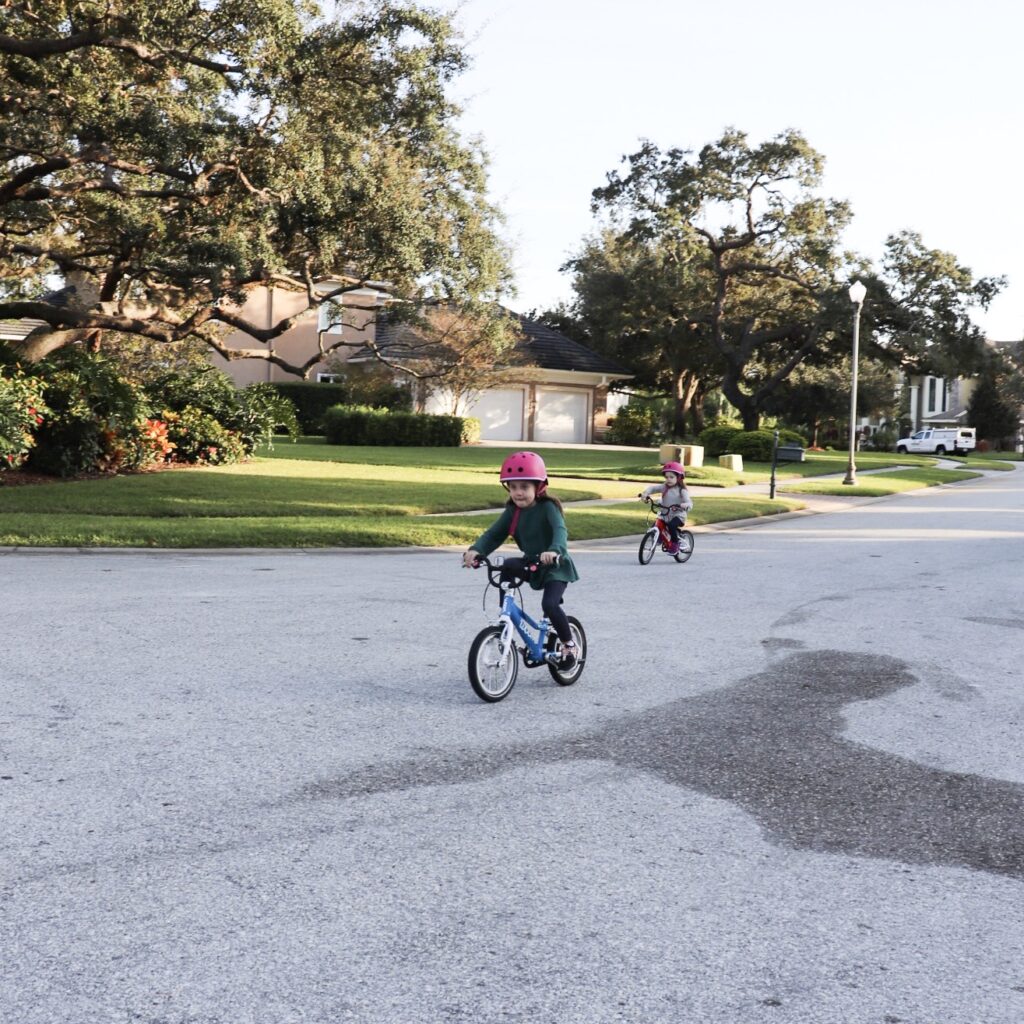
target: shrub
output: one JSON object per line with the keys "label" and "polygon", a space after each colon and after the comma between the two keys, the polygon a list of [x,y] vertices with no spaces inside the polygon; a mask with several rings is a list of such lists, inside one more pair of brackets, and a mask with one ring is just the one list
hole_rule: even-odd
{"label": "shrub", "polygon": [[862,446],[865,450],[880,451],[894,451],[899,437],[895,429],[887,427],[880,427],[863,442]]}
{"label": "shrub", "polygon": [[234,420],[224,425],[237,430],[247,454],[251,453],[259,443],[270,443],[273,434],[283,431],[294,441],[301,432],[294,403],[268,383],[253,383],[239,393],[239,411]]}
{"label": "shrub", "polygon": [[38,379],[28,376],[18,367],[0,368],[0,471],[18,467],[25,461],[30,450],[36,443],[35,434],[49,410],[43,403],[44,384]]}
{"label": "shrub", "polygon": [[798,432],[787,428],[781,428],[779,431],[779,445],[794,445],[806,448],[808,443],[805,437]]}
{"label": "shrub", "polygon": [[141,419],[117,431],[107,430],[103,432],[104,449],[97,461],[96,469],[102,472],[115,473],[122,471],[137,471],[169,460],[175,446],[168,436],[166,424],[160,420],[150,419]]}
{"label": "shrub", "polygon": [[179,414],[187,409],[200,411],[213,418],[224,430],[236,435],[243,445],[245,454],[250,454],[258,444],[268,442],[275,431],[281,428],[294,439],[300,432],[294,404],[286,397],[279,393],[275,385],[263,382],[248,385],[244,390],[238,390],[228,376],[210,365],[182,372],[163,374],[146,385],[146,390],[158,408]]}
{"label": "shrub", "polygon": [[142,390],[124,378],[110,361],[76,347],[61,350],[35,367],[45,388],[50,414],[38,428],[35,445],[26,463],[31,469],[62,476],[119,469],[127,462],[127,469],[138,466],[141,454],[137,447],[142,423],[150,413],[150,406]]}
{"label": "shrub", "polygon": [[364,406],[347,406],[339,405],[328,410],[324,416],[324,432],[328,443],[349,445],[442,446],[455,447],[479,439],[479,421],[455,416],[420,414],[404,412],[389,412]]}
{"label": "shrub", "polygon": [[306,434],[319,434],[323,432],[323,417],[327,410],[335,405],[350,404],[349,388],[343,383],[317,383],[294,381],[296,382],[274,382],[267,385],[280,395],[293,403],[297,420],[302,432]]}
{"label": "shrub", "polygon": [[660,418],[656,410],[638,403],[631,402],[620,409],[618,413],[610,420],[603,439],[605,443],[638,446],[648,446],[654,444],[660,432]]}
{"label": "shrub", "polygon": [[731,447],[733,438],[743,432],[740,427],[726,425],[716,425],[704,429],[699,435],[699,442],[705,449],[705,456],[710,457],[716,457],[723,454],[730,453],[740,454]]}
{"label": "shrub", "polygon": [[730,453],[741,455],[746,460],[754,462],[771,462],[774,441],[773,431],[760,429],[753,431],[739,431],[732,437],[729,449]]}
{"label": "shrub", "polygon": [[180,412],[190,407],[206,413],[227,427],[231,427],[239,416],[241,405],[238,391],[230,377],[212,366],[207,365],[182,372],[171,372],[159,375],[145,385],[146,392],[156,408]]}
{"label": "shrub", "polygon": [[189,406],[179,412],[168,410],[163,414],[167,440],[174,445],[174,461],[183,463],[221,465],[237,462],[247,454],[240,434],[225,427],[209,413],[196,407]]}

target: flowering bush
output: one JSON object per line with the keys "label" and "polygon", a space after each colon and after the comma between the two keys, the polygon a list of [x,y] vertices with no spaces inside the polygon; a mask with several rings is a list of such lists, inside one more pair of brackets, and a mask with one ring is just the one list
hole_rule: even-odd
{"label": "flowering bush", "polygon": [[300,433],[294,402],[282,395],[269,383],[254,383],[239,391],[226,373],[206,365],[183,373],[164,374],[147,383],[146,391],[156,406],[179,414],[189,409],[204,413],[240,439],[248,456],[259,443],[268,443],[276,430],[281,429],[295,439]]}
{"label": "flowering bush", "polygon": [[0,368],[0,470],[16,468],[24,462],[35,442],[35,433],[49,411],[43,402],[43,385],[39,380],[26,376],[20,368]]}
{"label": "flowering bush", "polygon": [[103,454],[98,461],[97,469],[104,472],[113,472],[139,470],[169,461],[176,447],[169,437],[167,424],[160,420],[147,418],[138,420],[117,430],[105,429],[101,434],[104,447]]}
{"label": "flowering bush", "polygon": [[175,443],[168,437],[168,425],[159,419],[145,419],[142,425],[143,442],[153,453],[153,461],[159,462],[168,461],[176,447]]}
{"label": "flowering bush", "polygon": [[37,443],[27,460],[30,469],[62,476],[139,467],[141,455],[136,440],[139,426],[149,413],[149,405],[140,389],[126,380],[111,361],[73,346],[61,350],[32,368],[45,386],[50,413],[36,435]]}
{"label": "flowering bush", "polygon": [[234,463],[246,456],[245,446],[239,434],[222,426],[212,415],[189,405],[178,413],[165,409],[162,418],[166,426],[166,438],[174,447],[173,462],[218,465]]}

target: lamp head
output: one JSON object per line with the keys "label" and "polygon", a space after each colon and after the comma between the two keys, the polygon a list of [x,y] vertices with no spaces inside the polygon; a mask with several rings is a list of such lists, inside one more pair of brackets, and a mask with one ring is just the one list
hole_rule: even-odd
{"label": "lamp head", "polygon": [[866,287],[861,281],[856,281],[849,287],[849,296],[852,302],[857,305],[861,305],[865,299],[866,293]]}

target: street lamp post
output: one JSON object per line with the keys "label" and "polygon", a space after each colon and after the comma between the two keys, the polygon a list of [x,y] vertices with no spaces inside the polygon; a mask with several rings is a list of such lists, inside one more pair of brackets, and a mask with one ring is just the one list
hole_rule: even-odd
{"label": "street lamp post", "polygon": [[842,484],[849,485],[856,485],[855,445],[856,435],[856,415],[858,371],[859,331],[860,315],[866,292],[866,287],[862,282],[856,281],[849,287],[849,296],[855,307],[853,330],[851,386],[850,416],[849,427],[849,454],[847,472]]}

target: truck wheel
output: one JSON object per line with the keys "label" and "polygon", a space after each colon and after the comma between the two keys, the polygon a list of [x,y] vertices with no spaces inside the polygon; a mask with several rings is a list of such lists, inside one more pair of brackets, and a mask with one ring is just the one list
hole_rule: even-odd
{"label": "truck wheel", "polygon": [[907,447],[904,445],[899,445],[897,448],[897,454],[907,454]]}
{"label": "truck wheel", "polygon": [[935,451],[935,455],[944,455],[946,451],[945,446],[941,445],[937,445]]}

